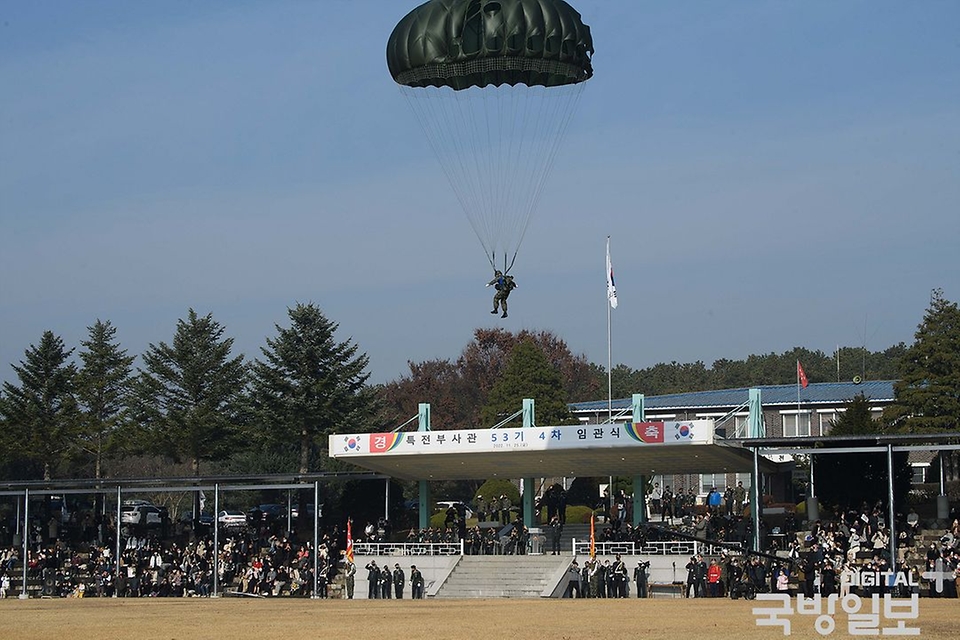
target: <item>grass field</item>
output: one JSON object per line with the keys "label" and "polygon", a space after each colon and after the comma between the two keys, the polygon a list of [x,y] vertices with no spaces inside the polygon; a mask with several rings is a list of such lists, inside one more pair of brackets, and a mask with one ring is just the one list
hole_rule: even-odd
{"label": "grass field", "polygon": [[[759,640],[785,637],[780,627],[758,627],[751,609],[763,603],[724,599],[678,600],[659,599],[591,600],[423,600],[419,601],[191,599],[111,599],[21,600],[10,599],[0,602],[0,635],[3,639],[62,640],[142,639],[189,640],[200,638],[267,640],[311,637],[379,639],[412,638],[459,640],[510,636],[519,640],[584,640],[596,638],[659,640]],[[919,628],[921,638],[956,640],[960,635],[960,600],[920,599],[918,620],[907,624]],[[791,638],[820,638],[813,625],[814,616],[791,615]],[[835,616],[836,628],[831,637],[847,637],[847,616],[840,612]],[[881,619],[881,626],[893,626]]]}

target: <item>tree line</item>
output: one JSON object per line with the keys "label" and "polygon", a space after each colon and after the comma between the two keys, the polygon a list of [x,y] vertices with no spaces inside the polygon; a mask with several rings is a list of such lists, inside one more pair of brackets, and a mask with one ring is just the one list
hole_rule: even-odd
{"label": "tree line", "polygon": [[[479,329],[457,358],[408,363],[409,372],[386,384],[369,385],[368,358],[352,340],[337,340],[338,326],[313,303],[288,308],[287,325],[277,325],[254,359],[234,352],[233,340],[211,314],[200,315],[192,309],[177,323],[171,341],[151,343],[138,360],[120,345],[112,322],[96,320],[77,350],[47,330],[13,367],[17,380],[4,383],[0,396],[0,479],[12,480],[90,477],[166,476],[229,473],[311,472],[338,468],[325,451],[329,433],[390,431],[416,415],[418,402],[432,403],[432,429],[488,427],[518,412],[522,398],[536,398],[539,424],[571,423],[567,403],[599,399],[606,392],[606,369],[572,352],[562,339],[547,331]],[[849,346],[830,354],[798,347],[793,350],[713,363],[662,363],[640,370],[619,363],[610,373],[615,397],[793,383],[796,379],[796,360],[800,360],[811,382],[894,378],[897,401],[876,428],[903,431],[956,431],[960,410],[960,311],[936,289],[912,345],[899,344],[879,352]]]}

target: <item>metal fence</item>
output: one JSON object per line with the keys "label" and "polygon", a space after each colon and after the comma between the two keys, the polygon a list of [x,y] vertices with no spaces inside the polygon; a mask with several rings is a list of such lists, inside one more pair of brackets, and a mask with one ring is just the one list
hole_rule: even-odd
{"label": "metal fence", "polygon": [[[597,555],[601,556],[612,555],[674,556],[688,556],[700,554],[711,555],[719,555],[723,552],[736,551],[740,544],[726,543],[722,546],[695,541],[683,540],[637,543],[632,541],[612,542],[601,542],[594,545]],[[590,540],[581,540],[573,539],[572,544],[573,555],[590,555]]]}
{"label": "metal fence", "polygon": [[[677,540],[640,543],[630,542],[603,542],[595,544],[596,554],[601,556],[626,555],[664,556],[719,555],[722,551],[738,553],[739,543],[726,543],[722,546],[709,544],[697,541]],[[354,551],[356,555],[367,556],[450,556],[465,555],[465,546],[463,541],[456,542],[426,543],[392,543],[388,542],[368,543],[354,543]],[[590,555],[590,541],[573,539],[572,544],[573,555]],[[527,553],[538,556],[541,552],[537,545],[530,543]]]}
{"label": "metal fence", "polygon": [[423,543],[354,543],[353,547],[355,555],[368,556],[451,556],[464,555],[464,545],[462,540],[457,542]]}

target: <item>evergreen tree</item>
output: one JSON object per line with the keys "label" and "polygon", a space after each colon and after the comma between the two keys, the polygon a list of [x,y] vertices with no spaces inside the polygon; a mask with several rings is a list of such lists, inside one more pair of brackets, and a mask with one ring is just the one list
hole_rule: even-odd
{"label": "evergreen tree", "polygon": [[42,467],[43,480],[51,479],[54,471],[68,456],[75,440],[78,426],[78,413],[75,395],[76,366],[68,361],[73,350],[66,350],[62,339],[51,331],[44,331],[38,346],[31,345],[25,352],[25,359],[13,367],[20,382],[19,387],[7,381],[3,385],[4,399],[0,408],[3,412],[4,444],[12,454],[33,462]]}
{"label": "evergreen tree", "polygon": [[156,447],[153,452],[167,455],[178,461],[189,461],[193,475],[199,475],[200,462],[221,460],[232,451],[238,440],[239,423],[244,400],[246,373],[243,356],[230,357],[233,339],[224,337],[224,328],[209,314],[201,318],[190,308],[187,320],[179,319],[172,344],[151,344],[143,357],[144,368],[140,371],[136,386],[137,416],[146,437],[139,442],[141,447]]}
{"label": "evergreen tree", "polygon": [[560,374],[549,362],[543,352],[532,339],[528,338],[518,344],[511,353],[502,376],[491,389],[486,406],[482,409],[482,419],[485,425],[491,425],[520,409],[524,398],[533,398],[536,403],[536,422],[541,425],[561,425],[569,423],[571,419],[567,406],[567,399]]}
{"label": "evergreen tree", "polygon": [[931,303],[915,335],[915,341],[907,350],[902,359],[900,379],[894,385],[895,403],[886,410],[885,417],[898,431],[916,433],[936,433],[956,431],[960,425],[960,310],[957,305],[946,300],[941,289],[932,291]]}
{"label": "evergreen tree", "polygon": [[351,341],[337,342],[334,335],[339,326],[326,318],[318,307],[312,304],[299,304],[287,312],[291,323],[287,329],[276,325],[277,337],[267,339],[265,347],[261,348],[264,360],[257,359],[252,365],[252,397],[259,437],[268,443],[282,446],[286,443],[297,443],[300,473],[308,473],[314,465],[310,462],[322,456],[316,456],[317,446],[326,447],[325,438],[332,433],[358,431],[369,418],[372,408],[372,397],[366,389],[368,359]]}
{"label": "evergreen tree", "polygon": [[115,341],[116,329],[109,321],[103,322],[98,319],[94,325],[88,328],[88,340],[80,342],[84,349],[79,355],[82,365],[78,376],[77,395],[81,405],[81,447],[94,458],[94,477],[102,478],[102,463],[110,437],[117,431],[122,416],[126,409],[131,385],[132,364],[135,358],[130,356]]}

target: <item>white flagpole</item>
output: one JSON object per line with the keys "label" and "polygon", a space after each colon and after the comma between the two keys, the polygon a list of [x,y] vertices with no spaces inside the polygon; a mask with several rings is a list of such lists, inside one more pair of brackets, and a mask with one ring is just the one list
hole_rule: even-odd
{"label": "white flagpole", "polygon": [[607,316],[608,358],[607,362],[608,402],[608,422],[612,424],[612,337],[611,322],[612,310],[616,305],[616,293],[613,275],[612,264],[610,256],[610,237],[608,234],[606,246],[606,260],[605,264],[606,272],[607,294],[607,305],[606,303]]}
{"label": "white flagpole", "polygon": [[607,363],[608,400],[608,422],[612,423],[612,350],[611,327],[611,306],[608,299],[606,304],[607,316],[607,336],[608,356]]}

